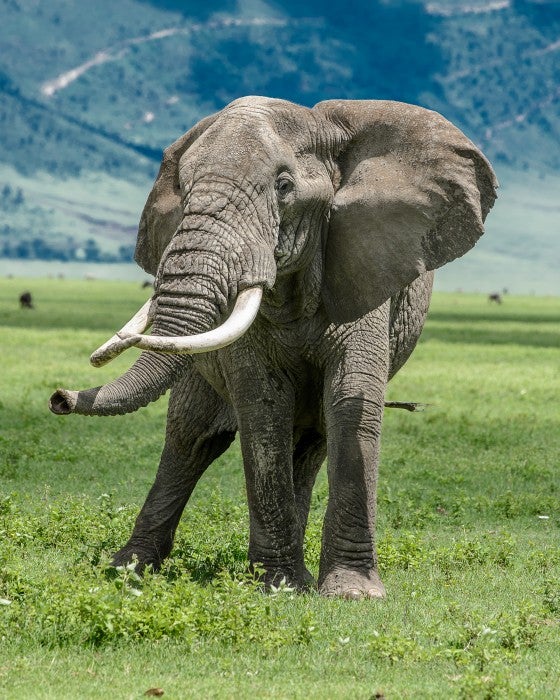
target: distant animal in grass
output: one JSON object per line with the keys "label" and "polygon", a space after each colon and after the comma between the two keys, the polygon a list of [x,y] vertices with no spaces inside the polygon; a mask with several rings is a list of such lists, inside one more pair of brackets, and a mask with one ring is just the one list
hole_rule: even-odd
{"label": "distant animal in grass", "polygon": [[32,296],[30,292],[26,291],[20,295],[19,300],[21,308],[34,309]]}
{"label": "distant animal in grass", "polygon": [[491,304],[493,302],[499,304],[503,303],[502,302],[502,296],[498,293],[492,293],[488,295],[488,300]]}
{"label": "distant animal in grass", "polygon": [[149,288],[153,288],[153,282],[149,281],[150,280],[146,280],[142,283],[141,287],[142,289]]}

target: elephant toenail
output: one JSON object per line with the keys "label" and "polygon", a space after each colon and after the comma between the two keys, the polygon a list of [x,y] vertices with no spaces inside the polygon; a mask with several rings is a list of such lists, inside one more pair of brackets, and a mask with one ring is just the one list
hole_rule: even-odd
{"label": "elephant toenail", "polygon": [[357,589],[348,589],[343,595],[344,598],[350,600],[358,600],[362,598],[363,597],[363,593]]}
{"label": "elephant toenail", "polygon": [[381,599],[385,597],[385,592],[382,590],[374,588],[367,590],[367,596],[368,598],[372,598]]}

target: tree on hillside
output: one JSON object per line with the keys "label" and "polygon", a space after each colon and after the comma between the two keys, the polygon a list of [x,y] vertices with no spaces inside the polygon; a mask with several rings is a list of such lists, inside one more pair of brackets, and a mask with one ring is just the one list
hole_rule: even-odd
{"label": "tree on hillside", "polygon": [[99,262],[101,252],[97,243],[94,239],[87,239],[84,246],[84,250],[85,260],[88,262]]}

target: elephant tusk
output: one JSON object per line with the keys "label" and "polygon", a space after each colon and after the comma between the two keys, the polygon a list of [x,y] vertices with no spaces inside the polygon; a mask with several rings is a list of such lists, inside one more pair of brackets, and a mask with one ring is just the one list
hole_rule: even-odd
{"label": "elephant tusk", "polygon": [[126,342],[134,340],[133,344],[140,349],[159,352],[177,354],[193,354],[207,352],[225,347],[240,338],[248,329],[253,322],[258,312],[263,292],[260,285],[243,290],[238,294],[233,311],[227,320],[215,329],[199,334],[188,336],[153,336],[131,335]]}
{"label": "elephant tusk", "polygon": [[147,329],[152,324],[154,313],[155,304],[153,304],[153,298],[150,298],[128,322],[114,335],[91,355],[90,360],[91,364],[97,367],[101,367],[113,359],[122,352],[135,344],[130,339],[130,335],[141,333]]}

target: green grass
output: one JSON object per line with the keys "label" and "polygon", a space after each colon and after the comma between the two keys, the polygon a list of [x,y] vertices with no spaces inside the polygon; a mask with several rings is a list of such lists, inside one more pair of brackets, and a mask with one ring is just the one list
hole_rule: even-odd
{"label": "green grass", "polygon": [[[389,698],[558,698],[558,645],[560,641],[559,465],[560,299],[507,297],[502,306],[490,306],[483,295],[436,294],[426,330],[412,360],[390,385],[389,399],[430,403],[424,413],[386,411],[379,492],[379,554],[388,600],[374,603],[325,600],[314,594],[295,596],[288,590],[264,596],[245,572],[248,523],[241,463],[237,444],[205,474],[185,514],[173,553],[162,572],[139,580],[127,569],[110,576],[105,566],[109,553],[125,541],[153,477],[163,440],[166,398],[130,416],[103,419],[53,416],[47,410],[47,398],[58,385],[79,388],[103,383],[130,363],[134,350],[100,371],[88,366],[88,355],[125,321],[147,296],[138,284],[52,280],[0,280],[0,322],[2,326],[2,390],[0,408],[0,600],[0,642],[0,696],[10,698],[140,698],[148,688],[161,687],[168,698],[373,698],[378,692]],[[307,543],[308,565],[316,572],[327,489],[323,472],[315,489]],[[35,296],[36,310],[19,310],[17,296],[28,286]]]}

